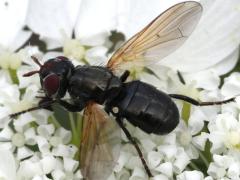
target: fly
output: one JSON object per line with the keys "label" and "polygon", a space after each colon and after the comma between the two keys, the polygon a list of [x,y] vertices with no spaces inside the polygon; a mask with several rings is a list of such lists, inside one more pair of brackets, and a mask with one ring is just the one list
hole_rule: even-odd
{"label": "fly", "polygon": [[[125,82],[129,75],[128,69],[134,66],[146,66],[158,62],[181,46],[191,34],[200,19],[202,12],[202,6],[197,2],[189,1],[177,4],[171,7],[157,17],[151,22],[146,27],[131,38],[121,47],[116,51],[104,67],[87,65],[74,67],[72,63],[66,57],[60,56],[49,60],[42,64],[34,57],[32,57],[41,69],[24,74],[24,76],[31,76],[38,73],[40,77],[40,82],[46,96],[38,106],[24,111],[9,115],[12,118],[23,113],[34,110],[48,107],[55,103],[59,104],[69,111],[74,112],[79,112],[83,110],[84,121],[80,152],[80,164],[84,177],[91,180],[100,179],[105,180],[112,172],[117,160],[117,156],[116,145],[120,144],[120,127],[135,148],[149,177],[153,176],[148,166],[138,145],[126,128],[123,123],[124,118],[147,133],[152,133],[160,135],[170,133],[179,124],[179,112],[177,107],[172,98],[179,99],[198,106],[221,104],[234,101],[234,98],[223,101],[215,102],[199,102],[187,96],[176,94],[167,94],[157,89],[151,85],[138,80]],[[62,99],[65,95],[67,91],[70,94],[71,102]],[[110,119],[109,113],[114,116],[115,120]],[[121,77],[117,76],[121,71]]]}

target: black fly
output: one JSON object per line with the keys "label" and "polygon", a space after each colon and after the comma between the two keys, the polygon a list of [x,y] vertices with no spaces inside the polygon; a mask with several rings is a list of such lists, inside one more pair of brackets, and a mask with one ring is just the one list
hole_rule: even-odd
{"label": "black fly", "polygon": [[[33,71],[25,74],[24,76],[31,76],[38,73],[40,77],[41,86],[44,91],[46,96],[37,107],[24,111],[10,115],[12,118],[23,113],[34,110],[51,106],[54,103],[58,103],[69,111],[74,112],[78,112],[84,110],[84,122],[83,135],[80,152],[81,156],[80,163],[84,177],[91,179],[105,179],[111,173],[114,163],[111,164],[112,157],[106,149],[112,148],[112,138],[106,137],[109,129],[117,128],[107,114],[111,113],[115,118],[118,124],[135,147],[149,177],[153,176],[147,164],[139,147],[123,124],[124,118],[147,133],[162,134],[170,133],[179,123],[179,112],[175,104],[171,98],[180,99],[199,106],[219,104],[226,103],[234,100],[234,98],[225,101],[215,102],[199,102],[189,97],[176,94],[167,94],[158,90],[153,86],[138,80],[125,82],[129,75],[128,69],[132,66],[146,66],[162,59],[178,48],[189,36],[198,22],[200,18],[202,10],[202,6],[196,2],[190,1],[177,4],[167,10],[156,18],[148,25],[129,40],[118,50],[114,54],[105,67],[93,66],[86,65],[74,67],[72,63],[66,57],[60,56],[46,61],[43,65],[34,57],[31,58],[40,66],[40,70]],[[71,103],[62,99],[65,95],[67,91],[71,97]],[[119,78],[116,74],[117,70],[123,72]],[[97,104],[104,105],[105,113]],[[110,170],[106,174],[106,167]]]}

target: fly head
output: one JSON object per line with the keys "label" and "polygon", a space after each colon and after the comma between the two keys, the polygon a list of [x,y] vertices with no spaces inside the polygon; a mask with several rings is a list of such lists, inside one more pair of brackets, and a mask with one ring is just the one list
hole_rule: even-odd
{"label": "fly head", "polygon": [[74,67],[70,60],[68,58],[61,56],[56,57],[48,60],[42,65],[37,59],[37,58],[32,56],[32,58],[36,64],[37,63],[40,67],[40,69],[36,71],[32,71],[23,75],[24,76],[26,77],[31,76],[36,73],[39,73],[41,85],[47,97],[52,98],[62,98],[65,94],[67,90],[69,77],[71,77]]}

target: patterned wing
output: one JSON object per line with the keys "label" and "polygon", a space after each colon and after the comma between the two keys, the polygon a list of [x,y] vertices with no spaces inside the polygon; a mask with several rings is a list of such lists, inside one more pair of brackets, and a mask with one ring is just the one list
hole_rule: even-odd
{"label": "patterned wing", "polygon": [[105,180],[111,175],[119,157],[121,140],[121,133],[120,129],[115,120],[110,118],[104,110],[102,110],[100,106],[94,103],[90,103],[85,109],[84,114],[84,118],[83,133],[80,150],[80,164],[82,173],[84,177],[88,180]]}
{"label": "patterned wing", "polygon": [[119,69],[126,69],[133,65],[141,66],[145,66],[156,62],[162,59],[174,51],[183,44],[190,35],[194,29],[198,22],[201,16],[202,10],[202,6],[197,2],[190,1],[177,4],[173,6],[161,14],[157,17],[141,31],[136,34],[119,49],[115,52],[108,62],[107,67],[112,70]]}

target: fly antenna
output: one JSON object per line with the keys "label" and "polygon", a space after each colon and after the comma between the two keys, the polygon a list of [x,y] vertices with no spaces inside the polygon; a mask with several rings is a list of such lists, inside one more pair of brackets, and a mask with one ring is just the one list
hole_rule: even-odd
{"label": "fly antenna", "polygon": [[23,77],[28,77],[33,75],[34,74],[39,73],[39,70],[35,71],[33,71],[23,74]]}
{"label": "fly antenna", "polygon": [[33,61],[41,67],[44,66],[38,61],[40,60],[36,59],[38,58],[32,55],[31,57]]}
{"label": "fly antenna", "polygon": [[[28,77],[40,72],[40,70],[36,70],[34,71],[33,71],[23,74],[23,77]],[[32,55],[31,57],[34,62],[38,65],[39,65],[40,69],[44,66],[38,61],[40,60],[36,59],[38,58]]]}

